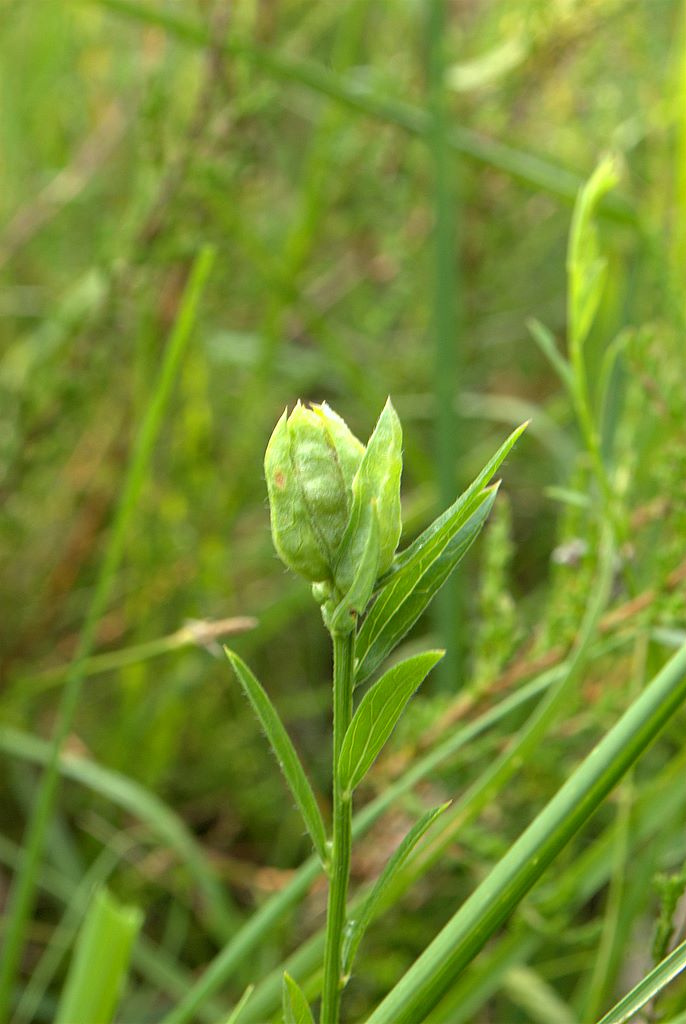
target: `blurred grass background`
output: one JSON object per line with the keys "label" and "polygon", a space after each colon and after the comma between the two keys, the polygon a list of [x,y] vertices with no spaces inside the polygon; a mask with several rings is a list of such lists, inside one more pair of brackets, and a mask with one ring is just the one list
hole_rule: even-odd
{"label": "blurred grass background", "polygon": [[[675,0],[454,0],[434,23],[420,0],[126,2],[122,0],[0,3],[0,495],[3,766],[0,857],[5,889],[35,790],[39,740],[50,736],[63,671],[74,652],[137,426],[195,253],[209,243],[218,254],[106,614],[68,747],[94,768],[124,775],[134,797],[113,802],[114,774],[93,790],[73,778],[62,787],[24,965],[28,979],[47,951],[68,949],[90,881],[107,876],[118,894],[145,909],[144,934],[120,1020],[157,1020],[222,943],[203,911],[187,852],[158,827],[168,804],[207,853],[240,918],[280,888],[308,851],[261,737],[211,637],[178,635],[188,621],[254,616],[258,627],[234,639],[279,706],[326,802],[330,651],[305,586],[284,573],[271,548],[261,457],[274,422],[295,398],[326,400],[364,437],[390,392],[405,429],[404,515],[410,537],[469,480],[513,425],[532,416],[532,429],[505,466],[503,495],[487,536],[464,565],[456,592],[417,632],[449,635],[453,661],[433,694],[417,700],[395,743],[398,756],[440,731],[457,695],[498,693],[526,674],[522,666],[566,649],[575,634],[595,567],[596,524],[585,498],[592,486],[569,402],[526,325],[541,319],[565,346],[565,256],[572,198],[603,152],[619,151],[625,168],[621,189],[603,208],[601,231],[611,274],[590,350],[597,365],[609,340],[628,332],[604,439],[632,536],[621,557],[630,563],[637,590],[630,594],[618,574],[610,633],[627,621],[639,632],[643,652],[594,659],[575,711],[520,775],[371,937],[362,978],[350,992],[350,1020],[360,1019],[587,750],[683,630],[685,480],[684,261],[686,254],[686,60],[682,5]],[[571,874],[564,893],[542,890],[510,926],[521,961],[496,995],[486,990],[467,1021],[549,1021],[551,990],[580,1010],[603,932],[607,877],[589,892],[574,868],[589,836],[561,858]],[[647,947],[657,904],[651,873],[683,863],[684,796],[644,842],[601,986],[601,995],[620,989]],[[276,930],[222,998],[228,1004],[320,923],[323,893],[316,889],[301,911]],[[443,800],[465,787],[501,747],[506,730],[479,740],[431,784]],[[355,880],[372,877],[415,804],[410,799],[358,851]],[[65,964],[57,956],[56,977],[36,993],[35,1020],[50,1020]],[[682,720],[649,757],[655,773],[681,745]],[[386,784],[382,764],[369,790]],[[627,802],[642,799],[640,776]]]}

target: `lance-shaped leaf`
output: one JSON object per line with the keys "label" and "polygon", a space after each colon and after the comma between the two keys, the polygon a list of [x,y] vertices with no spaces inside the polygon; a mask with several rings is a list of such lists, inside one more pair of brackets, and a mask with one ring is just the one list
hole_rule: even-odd
{"label": "lance-shaped leaf", "polygon": [[294,747],[276,711],[264,690],[254,675],[238,655],[225,647],[225,651],[237,677],[257,716],[271,745],[281,769],[303,818],[317,854],[324,865],[328,862],[326,846],[326,836],[323,821],[313,792]]}
{"label": "lance-shaped leaf", "polygon": [[285,971],[283,976],[282,999],[284,1024],[314,1024],[313,1016],[306,998],[298,983]]}
{"label": "lance-shaped leaf", "polygon": [[337,768],[340,785],[344,792],[351,792],[364,777],[389,737],[407,703],[429,672],[443,656],[444,651],[434,650],[409,658],[388,670],[373,686],[362,700],[345,735]]}
{"label": "lance-shaped leaf", "polygon": [[363,457],[352,483],[353,502],[350,516],[340,548],[334,574],[336,584],[341,592],[350,588],[364,554],[375,501],[379,530],[379,574],[387,571],[391,565],[401,535],[400,481],[402,469],[402,432],[399,419],[389,399],[384,407],[366,447]]}
{"label": "lance-shaped leaf", "polygon": [[450,806],[450,801],[431,810],[424,814],[408,833],[394,852],[366,898],[354,920],[350,921],[346,930],[342,955],[344,980],[348,980],[361,941],[366,931],[377,912],[384,894],[406,861],[413,849],[433,823]]}
{"label": "lance-shaped leaf", "polygon": [[356,643],[356,684],[360,683],[370,676],[414,624],[464,555],[484,524],[495,497],[495,491],[486,487],[526,427],[526,422],[512,433],[465,492],[406,549],[397,556],[393,568],[381,582],[380,590],[362,625]]}
{"label": "lance-shaped leaf", "polygon": [[357,686],[370,676],[393,650],[418,619],[477,537],[488,516],[496,496],[496,489],[482,491],[471,503],[472,512],[456,532],[452,534],[452,523],[447,525],[426,544],[404,568],[390,578],[378,595],[362,625],[356,643],[355,682]]}
{"label": "lance-shaped leaf", "polygon": [[358,615],[362,614],[367,606],[372,595],[378,572],[380,549],[380,533],[376,498],[370,501],[369,526],[365,547],[360,559],[355,575],[348,591],[330,615],[326,604],[323,609],[325,624],[331,633],[349,633],[355,627]]}

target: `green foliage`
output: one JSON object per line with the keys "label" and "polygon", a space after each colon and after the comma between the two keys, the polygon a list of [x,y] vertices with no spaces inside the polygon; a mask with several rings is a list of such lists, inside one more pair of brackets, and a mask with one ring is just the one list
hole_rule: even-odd
{"label": "green foliage", "polygon": [[[0,264],[4,281],[0,303],[0,714],[0,886],[28,897],[7,902],[1,957],[14,1024],[52,1022],[65,986],[67,958],[93,886],[102,884],[146,913],[116,1020],[261,1024],[280,1015],[285,969],[316,1008],[323,981],[325,871],[296,812],[242,686],[228,684],[223,642],[262,680],[310,779],[325,831],[330,823],[330,642],[307,588],[273,556],[260,460],[274,423],[298,396],[349,460],[328,527],[338,542],[349,521],[362,448],[330,405],[365,439],[390,392],[403,425],[402,540],[396,490],[383,515],[367,490],[340,590],[314,584],[336,637],[355,637],[355,682],[366,684],[424,649],[447,648],[447,656],[413,699],[355,795],[350,891],[340,930],[356,920],[426,809],[452,801],[385,888],[344,995],[346,1019],[366,1021],[456,910],[466,903],[685,639],[686,415],[684,312],[686,22],[681,0],[654,2],[505,0],[455,7],[444,1],[328,4],[94,0],[71,3],[0,3]],[[671,895],[660,909],[652,879],[678,876],[686,856],[682,710],[451,985],[426,1023],[597,1019],[638,981],[634,1014],[683,1021],[686,987],[668,950],[681,940]],[[529,417],[531,429],[498,470],[508,508],[483,481],[451,524],[451,539],[423,574],[414,556],[431,523],[478,474],[505,435]],[[148,414],[170,354],[166,339],[189,311],[161,405]],[[197,253],[216,250],[212,271],[188,307]],[[110,548],[138,459],[127,528]],[[657,973],[652,974],[645,937],[658,924]]]}
{"label": "green foliage", "polygon": [[338,763],[338,781],[345,792],[350,792],[362,781],[391,734],[408,701],[445,653],[441,651],[430,651],[410,658],[391,668],[378,680],[364,696],[345,735]]}

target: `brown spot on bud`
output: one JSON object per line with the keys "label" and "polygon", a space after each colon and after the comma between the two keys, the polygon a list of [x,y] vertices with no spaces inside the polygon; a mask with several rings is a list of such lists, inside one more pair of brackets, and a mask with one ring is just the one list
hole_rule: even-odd
{"label": "brown spot on bud", "polygon": [[284,475],[281,471],[277,471],[274,475],[275,484],[279,489],[283,489],[285,485],[285,479]]}

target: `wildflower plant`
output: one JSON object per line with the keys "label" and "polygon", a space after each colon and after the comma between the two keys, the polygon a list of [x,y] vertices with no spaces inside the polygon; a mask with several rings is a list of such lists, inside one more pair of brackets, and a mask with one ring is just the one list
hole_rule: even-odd
{"label": "wildflower plant", "polygon": [[[362,444],[338,415],[325,404],[307,407],[298,402],[290,415],[283,413],[266,448],[265,465],[274,546],[285,565],[308,580],[333,644],[333,718],[332,825],[330,838],[309,780],[282,723],[262,686],[239,656],[227,650],[233,668],[270,741],[328,879],[329,885],[320,1024],[338,1024],[342,992],[351,975],[358,948],[385,892],[417,843],[448,805],[435,807],[422,816],[399,846],[352,919],[348,914],[348,889],[351,854],[353,796],[391,734],[408,702],[445,652],[433,649],[398,662],[381,675],[354,707],[354,689],[374,675],[412,627],[478,535],[495,501],[497,486],[490,482],[526,425],[515,430],[465,492],[408,547],[399,552],[401,521],[402,428],[389,398],[366,445]],[[313,1020],[306,997],[292,977],[284,974],[283,1017],[287,1022]]]}

